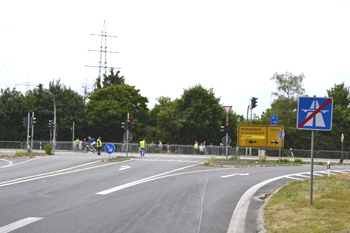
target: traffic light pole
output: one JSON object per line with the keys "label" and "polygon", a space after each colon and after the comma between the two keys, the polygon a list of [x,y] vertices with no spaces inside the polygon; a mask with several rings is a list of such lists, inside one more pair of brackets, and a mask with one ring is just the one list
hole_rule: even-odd
{"label": "traffic light pole", "polygon": [[31,148],[30,153],[32,153],[33,149],[33,144],[34,130],[34,121],[33,123],[34,119],[34,112],[32,112],[31,125],[32,128],[30,129],[32,130],[31,133]]}
{"label": "traffic light pole", "polygon": [[126,149],[127,147],[126,157],[128,157],[129,147],[129,132],[128,123],[130,119],[129,118],[129,113],[127,113],[127,145]]}
{"label": "traffic light pole", "polygon": [[50,92],[43,90],[45,92],[51,95],[52,95],[53,99],[54,107],[54,121],[53,136],[53,151],[55,151],[56,137],[56,104],[54,95]]}
{"label": "traffic light pole", "polygon": [[28,113],[27,124],[27,141],[26,146],[28,151],[29,141],[29,134],[30,130],[29,132],[30,128],[30,113]]}

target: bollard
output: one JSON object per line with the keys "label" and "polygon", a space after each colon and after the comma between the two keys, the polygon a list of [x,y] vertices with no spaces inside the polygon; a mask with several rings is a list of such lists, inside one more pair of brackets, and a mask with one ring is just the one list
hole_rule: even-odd
{"label": "bollard", "polygon": [[328,161],[327,164],[327,172],[329,178],[330,175],[330,161]]}

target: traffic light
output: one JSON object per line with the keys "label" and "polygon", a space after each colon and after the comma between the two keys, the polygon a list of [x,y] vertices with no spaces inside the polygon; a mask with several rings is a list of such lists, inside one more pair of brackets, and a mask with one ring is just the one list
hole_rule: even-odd
{"label": "traffic light", "polygon": [[224,132],[227,133],[229,132],[229,123],[225,123],[224,128]]}
{"label": "traffic light", "polygon": [[126,122],[122,122],[121,124],[121,128],[126,129]]}
{"label": "traffic light", "polygon": [[128,130],[131,129],[131,123],[130,119],[127,119],[126,126],[127,131]]}
{"label": "traffic light", "polygon": [[130,127],[129,128],[130,130],[134,128],[134,123],[132,122],[130,122]]}
{"label": "traffic light", "polygon": [[30,120],[30,125],[32,125],[36,123],[36,118],[34,117],[33,116]]}
{"label": "traffic light", "polygon": [[258,98],[254,97],[252,97],[251,102],[251,109],[255,108],[257,106],[257,102]]}
{"label": "traffic light", "polygon": [[54,124],[53,120],[49,120],[49,128],[52,129],[54,128]]}
{"label": "traffic light", "polygon": [[43,95],[42,84],[39,84],[38,88],[39,86],[39,96],[42,97]]}
{"label": "traffic light", "polygon": [[28,117],[24,117],[26,118],[23,118],[23,125],[26,129],[28,126]]}

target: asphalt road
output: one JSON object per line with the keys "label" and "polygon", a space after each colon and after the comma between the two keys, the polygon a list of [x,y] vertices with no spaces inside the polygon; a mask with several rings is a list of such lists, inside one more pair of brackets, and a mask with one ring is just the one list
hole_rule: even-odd
{"label": "asphalt road", "polygon": [[[11,232],[23,233],[54,232],[107,232],[140,233],[166,232],[197,233],[255,232],[259,227],[259,211],[264,202],[258,198],[270,193],[292,180],[309,178],[310,166],[282,167],[254,167],[234,168],[208,167],[203,165],[206,158],[202,156],[146,156],[123,162],[115,163],[102,162],[100,158],[108,155],[99,156],[91,154],[76,154],[66,153],[36,158],[10,159],[0,159],[0,233]],[[315,175],[325,175],[326,166],[314,166]],[[350,167],[344,166],[331,170],[336,173],[345,171],[350,172]]]}

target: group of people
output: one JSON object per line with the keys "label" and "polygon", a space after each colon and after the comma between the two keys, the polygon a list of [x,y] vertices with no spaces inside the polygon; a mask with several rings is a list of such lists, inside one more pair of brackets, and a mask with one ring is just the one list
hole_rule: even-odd
{"label": "group of people", "polygon": [[78,150],[84,150],[88,145],[91,149],[96,143],[97,152],[98,150],[98,155],[101,155],[102,145],[102,141],[100,135],[97,140],[97,141],[94,140],[96,139],[89,136],[87,141],[85,137],[81,142],[78,137],[75,141],[77,151]]}
{"label": "group of people", "polygon": [[[147,151],[148,144],[147,143],[145,140],[141,140],[139,144],[140,152],[141,156],[144,156]],[[150,145],[149,145],[151,149],[151,153],[154,153],[154,150],[155,144],[153,140]],[[162,148],[163,146],[161,141],[159,141],[158,148],[159,146],[159,150],[160,154],[162,152]]]}
{"label": "group of people", "polygon": [[[209,146],[206,146],[206,141],[205,141],[200,144],[199,145],[198,141],[195,141],[194,144],[194,154],[207,155],[213,154],[213,145],[211,142]],[[222,155],[223,155],[223,147],[224,147],[223,143],[220,143],[219,154]]]}

